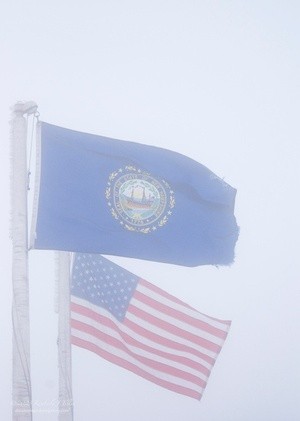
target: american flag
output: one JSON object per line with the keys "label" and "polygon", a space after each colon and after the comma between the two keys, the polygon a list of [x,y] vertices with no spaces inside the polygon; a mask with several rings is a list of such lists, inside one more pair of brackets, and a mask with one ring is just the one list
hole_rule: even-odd
{"label": "american flag", "polygon": [[99,255],[97,254],[75,254],[72,273],[71,318],[71,344],[90,350],[103,358],[169,390],[198,399],[201,399],[213,366],[225,340],[230,326],[230,322],[213,318],[201,313],[154,285],[142,279]]}

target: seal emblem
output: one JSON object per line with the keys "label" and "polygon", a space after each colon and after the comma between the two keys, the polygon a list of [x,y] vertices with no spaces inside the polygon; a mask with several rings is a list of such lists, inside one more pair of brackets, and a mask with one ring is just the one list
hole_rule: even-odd
{"label": "seal emblem", "polygon": [[165,225],[168,221],[175,204],[174,192],[165,180],[154,178],[151,174],[131,166],[126,166],[110,174],[105,194],[112,215],[126,230],[140,232],[146,234],[150,233]]}

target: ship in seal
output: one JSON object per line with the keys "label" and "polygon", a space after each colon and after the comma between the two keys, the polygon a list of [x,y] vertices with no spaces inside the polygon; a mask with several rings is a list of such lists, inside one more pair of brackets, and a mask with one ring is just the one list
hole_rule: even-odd
{"label": "ship in seal", "polygon": [[175,203],[174,193],[167,182],[132,166],[127,166],[117,170],[110,174],[105,195],[112,215],[120,224],[124,228],[130,231],[134,231],[148,234],[167,224],[168,221],[172,214]]}

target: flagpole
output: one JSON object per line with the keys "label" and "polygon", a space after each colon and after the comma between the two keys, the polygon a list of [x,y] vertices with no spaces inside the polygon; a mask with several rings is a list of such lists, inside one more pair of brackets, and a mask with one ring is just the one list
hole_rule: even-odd
{"label": "flagpole", "polygon": [[73,421],[72,381],[71,352],[70,333],[70,269],[71,255],[67,252],[57,252],[58,278],[58,357],[59,379],[59,421]]}
{"label": "flagpole", "polygon": [[32,420],[32,398],[30,368],[30,338],[29,305],[28,266],[28,224],[27,201],[27,182],[28,177],[27,170],[27,123],[24,115],[30,115],[35,113],[37,109],[37,105],[33,102],[21,102],[15,104],[12,109],[11,134],[11,225],[12,247],[12,287],[13,291],[12,304],[12,325],[13,329],[12,346],[13,355],[12,378],[12,417],[13,421],[27,421]]}

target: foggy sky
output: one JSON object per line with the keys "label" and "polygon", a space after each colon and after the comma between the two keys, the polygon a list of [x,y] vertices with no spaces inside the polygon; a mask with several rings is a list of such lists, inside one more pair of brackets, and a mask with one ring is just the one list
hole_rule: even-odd
{"label": "foggy sky", "polygon": [[[41,120],[72,129],[171,149],[199,161],[237,189],[235,212],[240,229],[234,264],[227,268],[204,267],[192,268],[115,257],[111,259],[210,316],[232,320],[232,326],[200,402],[168,391],[113,365],[82,349],[73,348],[73,387],[75,420],[134,421],[200,421],[298,421],[300,414],[298,400],[300,381],[299,356],[300,295],[298,266],[299,256],[299,27],[300,7],[298,1],[231,1],[125,0],[26,2],[16,0],[0,5],[1,89],[1,264],[2,284],[0,324],[1,339],[0,354],[1,382],[0,407],[1,419],[9,420],[11,412],[11,245],[9,237],[9,131],[10,107],[19,100],[34,100],[39,106]],[[56,339],[57,335],[57,316],[54,312],[55,281],[53,251],[30,251],[31,354],[34,421],[58,419],[51,402],[57,401],[58,383]],[[37,407],[50,407],[49,412],[39,413]],[[28,201],[33,195],[33,179]]]}

